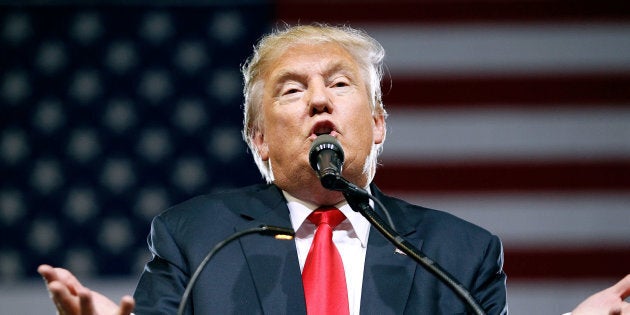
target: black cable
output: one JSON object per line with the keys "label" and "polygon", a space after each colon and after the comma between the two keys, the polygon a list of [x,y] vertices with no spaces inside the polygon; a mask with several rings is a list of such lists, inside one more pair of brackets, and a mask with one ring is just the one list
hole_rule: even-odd
{"label": "black cable", "polygon": [[204,268],[211,259],[219,250],[232,241],[249,234],[258,233],[273,236],[279,239],[292,239],[295,233],[292,229],[266,225],[260,225],[260,226],[237,232],[215,245],[211,251],[204,258],[191,277],[183,294],[180,302],[177,314],[179,315],[183,315],[187,301],[198,278]]}

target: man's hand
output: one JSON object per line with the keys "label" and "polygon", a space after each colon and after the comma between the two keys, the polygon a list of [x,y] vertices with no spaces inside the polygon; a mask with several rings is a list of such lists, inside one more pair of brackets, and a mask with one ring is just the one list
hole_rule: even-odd
{"label": "man's hand", "polygon": [[575,315],[630,315],[630,303],[624,301],[630,294],[630,274],[612,286],[591,296],[578,305],[576,309],[570,314]]}
{"label": "man's hand", "polygon": [[59,268],[54,268],[48,265],[40,265],[38,271],[45,280],[51,298],[56,308],[59,315],[129,315],[133,310],[135,303],[131,296],[124,296],[121,300],[120,305],[117,305],[112,301],[98,292],[92,291],[81,284],[72,273],[65,269]]}

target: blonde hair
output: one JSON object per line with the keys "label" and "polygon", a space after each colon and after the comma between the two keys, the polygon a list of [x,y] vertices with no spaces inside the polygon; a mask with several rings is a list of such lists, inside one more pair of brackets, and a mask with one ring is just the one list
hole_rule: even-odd
{"label": "blonde hair", "polygon": [[[386,115],[383,103],[380,83],[383,76],[383,61],[385,52],[382,46],[378,42],[363,31],[346,26],[331,26],[323,24],[314,24],[310,25],[287,26],[283,29],[277,29],[262,38],[254,48],[253,53],[241,68],[244,80],[244,101],[243,110],[244,114],[243,129],[243,137],[251,151],[259,170],[268,183],[274,182],[270,164],[262,160],[254,143],[254,137],[261,129],[263,124],[262,105],[265,72],[270,63],[292,46],[303,44],[314,44],[335,43],[346,49],[358,64],[363,73],[369,95],[373,115]],[[377,166],[377,158],[382,149],[382,143],[374,145],[365,165],[364,172],[369,175],[370,182]]]}

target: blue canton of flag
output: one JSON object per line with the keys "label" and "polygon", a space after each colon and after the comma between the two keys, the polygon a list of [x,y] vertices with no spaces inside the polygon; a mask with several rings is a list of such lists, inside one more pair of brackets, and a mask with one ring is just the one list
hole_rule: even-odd
{"label": "blue canton of flag", "polygon": [[242,84],[239,69],[258,37],[270,27],[270,7],[251,4],[235,6],[146,7],[138,6],[2,6],[0,17],[0,280],[17,279],[35,274],[37,264],[46,263],[63,266],[82,276],[137,274],[149,257],[145,242],[151,218],[169,206],[197,194],[262,181],[240,134],[241,122]]}

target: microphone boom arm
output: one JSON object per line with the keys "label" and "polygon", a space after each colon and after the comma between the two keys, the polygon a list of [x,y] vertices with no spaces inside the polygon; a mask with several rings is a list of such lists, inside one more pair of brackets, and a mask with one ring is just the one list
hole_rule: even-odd
{"label": "microphone boom arm", "polygon": [[[319,179],[323,187],[327,189],[342,192],[344,196],[353,210],[360,213],[387,239],[397,248],[421,265],[445,284],[461,298],[469,308],[479,315],[486,314],[465,287],[433,261],[398,234],[387,209],[378,199],[370,195],[363,189],[346,180],[341,176],[344,159],[344,152],[338,140],[328,134],[321,134],[312,142],[309,154],[309,162]],[[370,198],[381,207],[389,222],[389,225],[385,223],[369,204]]]}
{"label": "microphone boom arm", "polygon": [[[429,258],[413,245],[400,236],[393,227],[384,222],[381,218],[370,205],[368,198],[376,199],[363,190],[357,191],[355,185],[350,184],[355,189],[349,189],[341,190],[344,196],[353,210],[360,213],[388,240],[396,247],[419,264],[445,284],[462,299],[468,307],[478,315],[485,315],[485,313],[479,304],[472,296],[469,291],[452,276],[434,261]],[[381,205],[385,213],[389,212]],[[339,178],[343,181],[347,182],[344,178]],[[345,184],[337,184],[340,186],[345,186]],[[388,215],[388,219],[391,220]]]}

